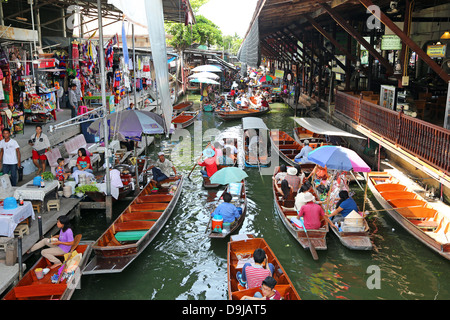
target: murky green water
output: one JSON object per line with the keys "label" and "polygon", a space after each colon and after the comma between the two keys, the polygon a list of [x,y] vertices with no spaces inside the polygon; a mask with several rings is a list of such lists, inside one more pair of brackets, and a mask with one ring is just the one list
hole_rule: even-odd
{"label": "murky green water", "polygon": [[[248,175],[247,183],[248,211],[246,219],[238,233],[252,233],[259,237],[264,237],[290,277],[302,299],[348,299],[352,300],[399,299],[450,299],[450,281],[449,262],[429,250],[382,212],[368,218],[375,250],[368,252],[352,251],[342,246],[332,232],[327,237],[328,251],[319,251],[319,260],[314,262],[309,251],[305,251],[286,230],[275,211],[272,193],[270,176],[261,176],[257,168],[245,168]],[[124,272],[117,274],[82,276],[81,289],[75,292],[73,299],[168,299],[227,299],[226,272],[227,268],[226,251],[226,241],[209,239],[205,232],[210,210],[209,204],[215,195],[202,188],[200,175],[197,168],[191,176],[191,180],[186,180],[181,197],[169,221],[150,245]],[[103,212],[86,211],[78,221],[74,221],[75,229],[83,233],[85,239],[95,240],[108,226]],[[292,118],[293,112],[283,104],[273,104],[271,112],[263,117],[269,127],[291,132],[294,124]],[[201,115],[203,131],[209,128],[234,131],[239,129],[240,121],[224,123],[211,113]],[[151,155],[162,146],[171,146],[163,139],[150,147]],[[187,175],[194,164],[192,159],[190,163],[176,164]],[[356,201],[361,207],[363,196],[362,192],[355,183]],[[122,203],[115,208],[116,216],[127,205]],[[376,275],[372,268],[379,271],[379,283],[372,278]],[[380,209],[375,199],[371,197],[372,202]],[[188,130],[193,133],[193,126]]]}

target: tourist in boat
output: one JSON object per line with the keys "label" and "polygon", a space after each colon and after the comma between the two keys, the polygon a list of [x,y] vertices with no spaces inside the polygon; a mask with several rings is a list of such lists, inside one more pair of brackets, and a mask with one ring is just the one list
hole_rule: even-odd
{"label": "tourist in boat", "polygon": [[335,222],[339,222],[345,219],[345,218],[348,214],[354,210],[354,211],[359,212],[358,206],[357,205],[355,201],[349,196],[348,191],[344,190],[343,190],[339,192],[339,198],[340,198],[336,205],[336,209],[328,215],[328,217],[334,219],[331,221]]}
{"label": "tourist in boat", "polygon": [[71,230],[70,225],[70,219],[66,216],[59,216],[57,219],[57,226],[60,230],[59,235],[52,236],[51,238],[45,238],[36,243],[28,252],[29,253],[33,252],[45,246],[50,247],[41,251],[41,255],[47,259],[52,263],[51,270],[62,265],[61,260],[56,256],[63,256],[70,251],[72,245],[74,240],[72,228]]}
{"label": "tourist in boat", "polygon": [[267,258],[265,251],[261,248],[257,248],[253,254],[254,264],[246,263],[244,265],[241,272],[237,272],[236,277],[240,284],[248,289],[257,287],[261,287],[263,281],[269,276],[273,276],[275,269],[274,265],[272,263],[268,263]]}
{"label": "tourist in boat", "polygon": [[220,203],[216,208],[211,214],[212,218],[216,215],[218,215],[222,216],[224,228],[229,227],[237,220],[238,220],[242,212],[242,210],[231,203],[232,197],[231,193],[225,192],[222,194],[222,198],[224,202]]}
{"label": "tourist in boat", "polygon": [[165,158],[164,152],[159,152],[158,155],[158,160],[157,160],[155,165],[150,166],[147,170],[151,170],[153,175],[153,177],[151,181],[153,184],[158,184],[162,181],[168,179],[171,175],[171,171],[173,171],[174,175],[177,176],[177,172],[175,167],[174,166],[171,161]]}
{"label": "tourist in boat", "polygon": [[9,174],[11,183],[12,186],[16,186],[17,182],[18,174],[18,167],[21,163],[21,154],[19,145],[16,140],[10,138],[11,133],[9,128],[4,128],[2,131],[3,138],[0,142],[0,160],[2,164],[2,168],[3,174]]}
{"label": "tourist in boat", "polygon": [[279,171],[273,178],[274,181],[276,181],[276,183],[280,183],[283,179],[284,180],[287,174],[287,166],[285,164],[281,164],[280,167]]}
{"label": "tourist in boat", "polygon": [[216,157],[217,165],[232,165],[234,164],[234,160],[229,156],[227,156],[231,154],[231,150],[228,146],[227,148],[223,148],[221,151],[221,155],[220,156],[216,154]]}
{"label": "tourist in boat", "polygon": [[263,281],[261,285],[261,292],[257,292],[252,296],[245,295],[240,299],[243,300],[281,300],[281,295],[275,288],[277,282],[273,277],[269,276],[263,280]]}
{"label": "tourist in boat", "polygon": [[238,150],[234,144],[232,139],[226,139],[225,142],[224,148],[230,148],[230,153],[228,154],[232,159],[236,159],[238,151]]}
{"label": "tourist in boat", "polygon": [[34,164],[38,169],[37,175],[39,175],[45,171],[47,158],[45,154],[51,147],[48,137],[42,131],[42,125],[37,125],[35,129],[37,131],[30,137],[29,143],[32,147],[32,159]]}
{"label": "tourist in boat", "polygon": [[321,217],[325,216],[325,213],[321,205],[315,203],[315,197],[309,192],[304,192],[304,199],[306,203],[302,206],[300,210],[297,218],[299,219],[303,216],[303,224],[306,229],[319,229],[321,226]]}
{"label": "tourist in boat", "polygon": [[308,154],[313,150],[312,147],[309,146],[309,142],[308,140],[304,140],[303,143],[303,147],[299,153],[295,156],[294,161],[297,163],[301,163],[303,164],[308,163],[312,163],[312,162],[308,160]]}
{"label": "tourist in boat", "polygon": [[93,174],[93,171],[90,158],[87,154],[87,152],[85,148],[79,148],[78,152],[78,156],[76,164],[73,170],[73,172],[80,171],[82,171]]}
{"label": "tourist in boat", "polygon": [[290,187],[291,185],[292,189],[292,192],[297,193],[300,186],[302,184],[301,177],[297,175],[298,171],[296,168],[292,167],[288,167],[287,172],[287,174],[285,178],[288,182]]}
{"label": "tourist in boat", "polygon": [[275,188],[282,196],[281,203],[282,201],[282,206],[286,207],[286,204],[290,202],[293,203],[295,199],[295,194],[297,194],[293,192],[292,187],[291,187],[286,179],[283,179],[279,187],[278,184],[275,184]]}

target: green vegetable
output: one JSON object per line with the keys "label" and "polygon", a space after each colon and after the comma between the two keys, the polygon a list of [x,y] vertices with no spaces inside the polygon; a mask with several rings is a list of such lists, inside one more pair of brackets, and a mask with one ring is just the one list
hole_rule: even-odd
{"label": "green vegetable", "polygon": [[79,193],[79,192],[83,193],[88,192],[95,192],[99,191],[98,187],[95,185],[83,185],[75,188],[75,193]]}
{"label": "green vegetable", "polygon": [[51,172],[47,171],[42,174],[43,179],[47,181],[51,181],[55,179],[54,175]]}

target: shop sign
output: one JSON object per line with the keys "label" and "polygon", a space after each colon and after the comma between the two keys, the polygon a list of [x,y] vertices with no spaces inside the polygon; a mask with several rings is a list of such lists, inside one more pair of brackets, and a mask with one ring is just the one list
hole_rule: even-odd
{"label": "shop sign", "polygon": [[1,38],[6,40],[25,41],[25,42],[32,41],[38,41],[38,32],[35,30],[21,29],[23,28],[16,28],[8,26],[0,26],[0,30]]}
{"label": "shop sign", "polygon": [[282,79],[284,78],[284,72],[285,71],[276,69],[275,72],[275,77]]}
{"label": "shop sign", "polygon": [[401,39],[396,35],[383,35],[382,37],[381,46],[381,50],[401,50],[402,46]]}
{"label": "shop sign", "polygon": [[427,55],[431,57],[431,58],[444,57],[445,57],[446,51],[446,45],[430,45],[428,46],[427,47]]}

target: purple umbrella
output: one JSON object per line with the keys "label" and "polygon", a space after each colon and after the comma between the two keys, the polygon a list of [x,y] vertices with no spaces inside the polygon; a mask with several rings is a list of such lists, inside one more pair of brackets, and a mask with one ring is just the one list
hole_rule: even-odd
{"label": "purple umbrella", "polygon": [[364,162],[356,152],[350,149],[344,147],[336,146],[322,146],[308,153],[308,160],[320,165],[321,166],[330,169],[348,171],[352,170],[356,172],[370,172],[371,170],[369,166]]}
{"label": "purple umbrella", "polygon": [[[120,140],[129,140],[140,141],[142,134],[161,134],[165,132],[164,127],[164,120],[161,116],[149,111],[131,110],[126,110],[119,112],[107,115],[107,120],[109,127],[109,132],[110,136],[117,132]],[[103,135],[103,119],[98,119],[88,127],[88,132],[92,134],[96,134],[102,137]]]}

